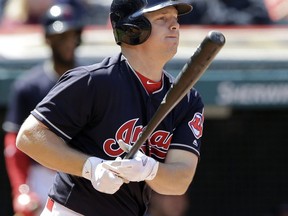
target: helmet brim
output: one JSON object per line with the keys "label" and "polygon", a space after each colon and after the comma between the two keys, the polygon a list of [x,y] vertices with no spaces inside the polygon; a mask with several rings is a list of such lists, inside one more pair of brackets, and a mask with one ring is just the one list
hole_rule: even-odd
{"label": "helmet brim", "polygon": [[167,1],[169,2],[164,2],[151,7],[145,8],[144,9],[139,11],[132,15],[132,17],[136,17],[142,14],[156,11],[170,6],[174,6],[177,9],[179,17],[181,15],[187,14],[192,11],[193,8],[192,5],[186,3],[174,1]]}
{"label": "helmet brim", "polygon": [[62,34],[63,33],[69,31],[75,30],[76,31],[84,29],[82,25],[75,22],[68,22],[56,21],[52,23],[49,26],[45,26],[45,31],[46,35]]}

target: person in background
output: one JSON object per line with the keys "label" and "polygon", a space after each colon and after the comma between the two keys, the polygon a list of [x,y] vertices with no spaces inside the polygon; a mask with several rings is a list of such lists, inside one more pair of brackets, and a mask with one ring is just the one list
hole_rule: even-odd
{"label": "person in background", "polygon": [[194,177],[200,155],[201,139],[203,133],[204,111],[204,105],[201,96],[197,90],[193,88],[158,126],[148,139],[130,160],[124,157],[138,138],[156,111],[164,97],[175,81],[174,77],[163,69],[165,65],[177,52],[179,42],[180,26],[178,22],[178,17],[191,11],[193,6],[179,0],[113,0],[110,9],[110,18],[116,44],[120,46],[121,51],[112,56],[107,57],[100,62],[90,65],[74,68],[63,75],[53,88],[31,113],[22,125],[17,137],[16,144],[19,149],[43,165],[57,171],[56,177],[47,199],[47,203],[41,215],[46,216],[59,215],[112,216],[139,216],[145,214],[152,190],[163,195],[180,195],[186,193]]}
{"label": "person in background", "polygon": [[45,204],[49,188],[54,178],[55,172],[42,166],[30,158],[25,154],[16,148],[16,137],[19,130],[20,126],[34,108],[39,101],[41,101],[48,92],[54,85],[61,75],[68,70],[78,66],[77,60],[75,56],[75,51],[81,43],[81,36],[84,25],[82,21],[82,15],[77,12],[77,8],[73,7],[69,4],[58,4],[56,1],[47,11],[42,21],[46,43],[51,49],[51,57],[39,65],[34,67],[14,82],[11,91],[11,95],[3,128],[6,133],[4,139],[5,148],[4,153],[6,162],[7,170],[11,185],[13,202],[13,207],[16,215],[33,216],[38,215],[37,210],[42,209]]}

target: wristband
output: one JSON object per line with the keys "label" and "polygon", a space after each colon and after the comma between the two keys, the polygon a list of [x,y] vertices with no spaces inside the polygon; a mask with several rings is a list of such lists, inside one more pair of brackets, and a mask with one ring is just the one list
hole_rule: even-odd
{"label": "wristband", "polygon": [[82,170],[82,177],[83,177],[91,181],[93,172],[95,172],[95,170],[97,166],[98,165],[103,162],[103,160],[97,157],[89,157],[84,164]]}

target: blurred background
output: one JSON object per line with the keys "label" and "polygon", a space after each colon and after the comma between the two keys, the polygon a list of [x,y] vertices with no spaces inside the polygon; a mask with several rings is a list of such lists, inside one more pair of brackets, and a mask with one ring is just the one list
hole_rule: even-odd
{"label": "blurred background", "polygon": [[[203,98],[205,105],[205,120],[200,163],[194,180],[187,194],[188,203],[185,215],[202,216],[288,216],[288,136],[286,132],[288,125],[288,0],[191,0],[194,10],[188,15],[181,16],[179,20],[182,32],[178,54],[166,66],[167,71],[176,76],[193,52],[209,31],[214,30],[221,31],[226,37],[226,44],[196,86]],[[41,17],[46,9],[53,4],[53,0],[0,0],[0,126],[4,122],[12,82],[30,68],[47,58],[50,54],[42,36]],[[94,63],[119,51],[119,47],[115,44],[109,21],[109,7],[112,0],[69,0],[74,4],[81,4],[81,13],[85,13],[87,25],[83,31],[82,44],[77,51],[77,57],[84,64]],[[0,129],[0,215],[12,216],[11,190],[4,159],[4,131]]]}

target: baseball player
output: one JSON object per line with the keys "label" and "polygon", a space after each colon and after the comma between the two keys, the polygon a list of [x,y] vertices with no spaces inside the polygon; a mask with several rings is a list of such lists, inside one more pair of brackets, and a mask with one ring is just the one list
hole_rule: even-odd
{"label": "baseball player", "polygon": [[193,178],[197,166],[203,128],[203,104],[199,94],[194,88],[184,98],[160,124],[132,159],[124,159],[125,154],[135,142],[155,112],[163,98],[174,82],[174,78],[163,69],[164,65],[176,54],[179,41],[179,29],[178,16],[190,12],[192,8],[189,4],[175,0],[112,0],[110,12],[110,17],[116,42],[121,48],[121,52],[117,55],[105,58],[102,62],[87,66],[79,67],[66,72],[48,94],[36,107],[22,125],[17,138],[17,147],[34,159],[45,166],[58,171],[49,195],[46,206],[42,212],[42,216],[60,215],[111,216],[137,216],[145,214],[150,197],[151,189],[161,194],[172,195],[179,195],[185,193]]}
{"label": "baseball player", "polygon": [[[42,166],[34,161],[22,152],[16,149],[16,136],[20,127],[23,122],[34,108],[44,97],[63,73],[77,65],[74,53],[80,42],[81,33],[83,26],[79,15],[75,9],[68,4],[54,4],[48,11],[44,17],[43,24],[46,42],[51,48],[51,58],[41,64],[34,67],[27,73],[13,84],[8,110],[3,126],[5,133],[5,156],[7,168],[12,190],[13,206],[15,214],[20,214],[24,216],[39,215],[35,212],[38,208],[42,211],[47,199],[48,190],[51,186],[55,175],[55,171]],[[61,13],[53,14],[57,9]],[[61,24],[63,28],[58,28]],[[55,23],[59,26],[56,28]]]}

